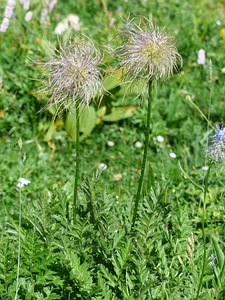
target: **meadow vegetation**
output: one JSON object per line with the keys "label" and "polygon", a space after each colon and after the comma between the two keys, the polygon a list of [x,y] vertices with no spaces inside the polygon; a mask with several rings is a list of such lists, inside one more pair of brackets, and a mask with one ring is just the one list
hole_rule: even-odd
{"label": "meadow vegetation", "polygon": [[[45,1],[31,0],[27,11],[17,0],[6,32],[0,32],[0,267],[0,299],[59,299],[112,300],[185,299],[220,300],[225,299],[225,184],[224,178],[225,167],[223,159],[215,163],[210,162],[208,155],[210,138],[225,120],[225,5],[225,1],[133,0],[79,0],[57,1],[53,10],[45,5]],[[175,37],[177,48],[184,62],[169,80],[155,82],[152,94],[152,110],[146,169],[135,225],[132,227],[133,209],[140,173],[145,140],[147,103],[145,96],[138,97],[137,88],[127,91],[125,85],[118,85],[121,73],[117,71],[110,75],[117,63],[108,50],[108,46],[116,47],[120,44],[119,29],[128,26],[126,22],[136,16],[154,19],[160,28],[165,28],[169,35]],[[42,111],[49,96],[41,92],[44,77],[39,62],[44,61],[59,44],[79,36],[79,32],[87,36],[104,55],[101,67],[105,74],[104,86],[106,91],[100,105],[94,103],[80,114],[80,170],[75,220],[73,207],[74,175],[76,160],[76,114],[65,111],[55,118],[55,107]],[[57,25],[74,13],[80,19],[76,26],[80,27],[78,32],[71,20],[67,29],[59,35],[54,32]],[[7,0],[0,0],[0,23],[3,19]],[[206,58],[203,64],[198,62],[197,57],[200,48],[205,51]]]}

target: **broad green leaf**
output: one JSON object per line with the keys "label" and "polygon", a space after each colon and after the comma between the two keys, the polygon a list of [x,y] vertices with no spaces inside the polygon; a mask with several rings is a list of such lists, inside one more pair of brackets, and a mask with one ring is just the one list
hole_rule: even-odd
{"label": "broad green leaf", "polygon": [[96,116],[99,118],[103,118],[106,113],[107,108],[105,107],[107,106],[103,106],[99,108],[96,112]]}
{"label": "broad green leaf", "polygon": [[134,106],[124,106],[126,105],[122,106],[112,107],[111,113],[109,115],[105,115],[103,118],[103,120],[109,122],[113,122],[117,121],[131,117],[136,109],[136,107]]}
{"label": "broad green leaf", "polygon": [[53,135],[56,131],[55,123],[51,123],[44,137],[44,141],[47,142],[49,142],[51,140]]}
{"label": "broad green leaf", "polygon": [[97,124],[101,123],[102,120],[105,115],[107,110],[106,106],[103,106],[97,110],[96,113],[97,120],[96,122]]}
{"label": "broad green leaf", "polygon": [[86,108],[82,111],[80,118],[80,130],[83,134],[80,138],[81,141],[88,137],[94,128],[96,124],[97,121],[96,114],[95,110],[93,106],[90,106]]}
{"label": "broad green leaf", "polygon": [[138,82],[135,82],[129,85],[125,84],[121,84],[120,87],[121,87],[119,91],[118,89],[117,96],[123,96],[127,94],[136,95],[142,94],[145,89],[146,91],[146,81],[142,80],[138,80]]}
{"label": "broad green leaf", "polygon": [[[88,137],[94,128],[97,120],[94,107],[93,106],[89,106],[89,107],[84,108],[80,114],[80,133],[82,133],[82,135],[80,135],[80,141],[81,141]],[[76,114],[75,110],[68,112],[66,119],[65,125],[68,133],[74,141],[75,139],[76,141]]]}
{"label": "broad green leaf", "polygon": [[111,90],[120,84],[119,83],[119,82],[122,75],[122,70],[120,69],[118,70],[114,70],[110,75],[105,77],[104,82],[104,86],[107,91]]}

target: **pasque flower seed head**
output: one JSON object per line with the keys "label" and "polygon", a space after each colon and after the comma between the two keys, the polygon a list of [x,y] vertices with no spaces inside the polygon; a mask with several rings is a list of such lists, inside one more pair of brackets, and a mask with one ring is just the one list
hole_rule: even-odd
{"label": "pasque flower seed head", "polygon": [[122,39],[122,45],[116,47],[114,52],[116,56],[120,61],[118,67],[124,69],[124,78],[129,80],[130,82],[134,82],[138,80],[143,80],[147,83],[154,78],[155,79],[163,79],[169,77],[177,67],[177,63],[183,61],[176,48],[174,39],[167,34],[164,30],[160,30],[154,23],[154,22],[145,18],[142,18],[139,25],[135,24],[134,19],[127,23],[127,24],[120,32]]}
{"label": "pasque flower seed head", "polygon": [[102,58],[100,51],[96,49],[94,45],[91,41],[86,39],[76,38],[74,42],[67,45],[63,45],[59,42],[59,49],[55,49],[53,56],[45,62],[41,63],[45,76],[45,86],[44,91],[50,93],[51,95],[44,109],[47,109],[55,105],[57,109],[57,114],[64,110],[72,108],[78,104],[80,107],[88,106],[92,100],[98,96],[101,98],[104,90],[103,85],[103,80],[99,64]]}

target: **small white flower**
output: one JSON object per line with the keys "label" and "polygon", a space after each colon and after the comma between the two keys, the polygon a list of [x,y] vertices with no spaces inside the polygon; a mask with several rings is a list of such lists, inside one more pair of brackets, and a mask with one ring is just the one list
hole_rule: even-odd
{"label": "small white flower", "polygon": [[23,2],[23,8],[25,11],[29,10],[30,6],[30,0],[26,0],[24,1]]}
{"label": "small white flower", "polygon": [[73,14],[69,14],[71,15],[68,15],[67,19],[70,25],[75,31],[79,31],[82,24],[81,25],[80,19],[77,15]]}
{"label": "small white flower", "polygon": [[163,137],[159,135],[158,137],[157,135],[157,141],[160,142],[164,142],[164,138]]}
{"label": "small white flower", "polygon": [[225,68],[222,68],[221,71],[223,73],[225,73]]}
{"label": "small white flower", "polygon": [[66,31],[69,27],[68,22],[64,20],[59,23],[58,24],[55,29],[54,32],[55,34],[59,34],[59,35]]}
{"label": "small white flower", "polygon": [[32,11],[28,11],[25,16],[25,21],[28,22],[32,19],[33,12]]}
{"label": "small white flower", "polygon": [[214,266],[216,262],[216,256],[213,254],[211,254],[210,258],[209,256],[209,260],[210,262],[206,265],[209,266]]}
{"label": "small white flower", "polygon": [[77,15],[71,14],[70,14],[57,25],[54,31],[55,34],[61,34],[66,31],[69,27],[70,25],[75,31],[79,31],[82,24],[80,21],[80,19]]}
{"label": "small white flower", "polygon": [[142,148],[143,144],[139,141],[138,140],[135,144],[135,147],[138,148]]}
{"label": "small white flower", "polygon": [[203,171],[207,171],[209,168],[209,166],[203,166],[202,169]]}
{"label": "small white flower", "polygon": [[205,50],[204,49],[200,49],[198,52],[198,56],[197,61],[198,64],[203,65],[205,64]]}
{"label": "small white flower", "polygon": [[6,32],[7,29],[9,24],[9,19],[8,18],[4,18],[0,26],[0,32]]}
{"label": "small white flower", "polygon": [[40,23],[43,24],[45,23],[46,18],[48,14],[48,9],[45,7],[44,7],[41,13],[40,19]]}
{"label": "small white flower", "polygon": [[52,12],[54,8],[57,3],[57,0],[52,0],[49,4],[49,11]]}
{"label": "small white flower", "polygon": [[14,7],[15,5],[15,0],[8,0],[8,1],[7,5],[11,7]]}
{"label": "small white flower", "polygon": [[122,179],[122,174],[114,174],[114,178],[117,182],[118,181]]}
{"label": "small white flower", "polygon": [[107,165],[103,163],[99,163],[98,165],[98,169],[103,171],[104,170],[108,169],[107,168]]}
{"label": "small white flower", "polygon": [[176,154],[172,152],[169,154],[171,158],[176,158]]}
{"label": "small white flower", "polygon": [[221,21],[219,20],[217,20],[216,23],[219,27],[221,25]]}
{"label": "small white flower", "polygon": [[20,178],[19,177],[17,186],[18,188],[22,188],[25,186],[23,185],[28,185],[30,182],[30,180],[22,178]]}
{"label": "small white flower", "polygon": [[34,140],[30,139],[32,140],[27,140],[23,143],[25,144],[29,144],[34,142]]}
{"label": "small white flower", "polygon": [[112,147],[116,144],[112,141],[108,141],[107,144],[109,147]]}
{"label": "small white flower", "polygon": [[4,12],[4,17],[9,19],[9,17],[10,19],[13,13],[13,6],[11,6],[7,5]]}
{"label": "small white flower", "polygon": [[115,18],[111,18],[109,25],[110,27],[114,27],[113,26],[116,20]]}

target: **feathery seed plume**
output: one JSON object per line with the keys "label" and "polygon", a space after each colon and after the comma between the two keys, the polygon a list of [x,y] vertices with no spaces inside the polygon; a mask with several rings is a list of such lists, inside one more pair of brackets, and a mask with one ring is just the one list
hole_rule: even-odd
{"label": "feathery seed plume", "polygon": [[168,35],[165,31],[158,28],[153,21],[145,18],[140,19],[140,25],[135,24],[133,19],[129,22],[126,25],[120,32],[122,39],[122,45],[116,47],[114,51],[115,55],[120,61],[117,68],[123,68],[123,78],[128,79],[131,84],[140,80],[144,80],[147,85],[152,78],[159,79],[163,79],[172,75],[175,68],[176,70],[178,62],[182,63],[182,59],[175,46],[174,39]]}
{"label": "feathery seed plume", "polygon": [[50,92],[51,95],[44,109],[45,110],[55,105],[58,113],[62,112],[64,110],[72,108],[78,103],[81,107],[88,106],[93,99],[97,96],[101,98],[104,90],[103,85],[103,80],[101,70],[98,66],[101,61],[102,56],[99,50],[95,48],[94,44],[89,40],[78,38],[76,38],[74,42],[67,45],[63,45],[59,42],[59,49],[56,49],[51,59],[41,63],[44,72],[46,76],[45,83],[46,86],[43,91]]}

